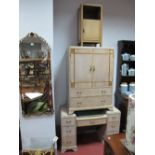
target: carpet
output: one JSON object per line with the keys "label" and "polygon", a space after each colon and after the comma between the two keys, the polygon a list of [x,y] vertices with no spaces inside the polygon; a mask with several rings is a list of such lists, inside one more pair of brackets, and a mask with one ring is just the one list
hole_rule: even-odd
{"label": "carpet", "polygon": [[104,155],[104,146],[103,144],[98,137],[96,133],[90,133],[92,134],[88,133],[90,134],[81,134],[77,136],[78,150],[76,152],[72,151],[67,151],[64,153],[58,152],[58,154],[56,155]]}

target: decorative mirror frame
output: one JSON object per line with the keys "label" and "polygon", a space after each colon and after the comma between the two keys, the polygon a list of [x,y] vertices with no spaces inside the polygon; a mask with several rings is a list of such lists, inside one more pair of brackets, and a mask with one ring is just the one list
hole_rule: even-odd
{"label": "decorative mirror frame", "polygon": [[19,45],[20,54],[19,55],[19,85],[21,101],[22,112],[24,116],[31,115],[52,114],[54,110],[53,107],[52,83],[52,81],[51,76],[52,78],[51,69],[51,49],[46,41],[35,33],[32,32],[27,34],[24,38],[20,40]]}

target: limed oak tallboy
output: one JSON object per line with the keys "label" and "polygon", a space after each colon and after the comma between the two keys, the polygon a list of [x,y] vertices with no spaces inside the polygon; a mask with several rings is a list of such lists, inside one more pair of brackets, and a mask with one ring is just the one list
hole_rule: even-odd
{"label": "limed oak tallboy", "polygon": [[69,48],[69,99],[68,110],[69,114],[71,114],[75,111],[98,109],[112,109],[112,92],[113,76],[114,54],[114,49],[110,48],[85,47],[73,46]]}

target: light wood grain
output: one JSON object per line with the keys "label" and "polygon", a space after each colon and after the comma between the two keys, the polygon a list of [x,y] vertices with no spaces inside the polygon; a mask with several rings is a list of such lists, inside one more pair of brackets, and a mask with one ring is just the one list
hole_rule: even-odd
{"label": "light wood grain", "polygon": [[[88,4],[83,4],[80,6],[79,21],[79,37],[81,46],[83,46],[85,42],[86,43],[97,43],[95,44],[99,43],[102,47],[102,33],[103,17],[103,10],[102,5]],[[100,19],[85,19],[84,16],[84,6],[92,7],[96,8],[94,7],[99,7],[100,9]]]}

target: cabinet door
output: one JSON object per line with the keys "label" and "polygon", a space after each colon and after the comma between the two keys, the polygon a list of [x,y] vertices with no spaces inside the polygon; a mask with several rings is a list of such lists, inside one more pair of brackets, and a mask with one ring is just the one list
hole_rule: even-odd
{"label": "cabinet door", "polygon": [[95,51],[94,49],[93,60],[93,67],[94,65],[93,74],[93,88],[101,88],[105,86],[112,86],[108,84],[110,83],[110,55],[109,49],[96,49]]}
{"label": "cabinet door", "polygon": [[92,50],[90,49],[73,49],[71,50],[70,59],[70,65],[71,87],[74,88],[91,88],[92,86],[92,74],[91,70],[92,62]]}
{"label": "cabinet door", "polygon": [[84,19],[83,22],[83,41],[99,41],[101,38],[101,24],[100,20],[92,20]]}

